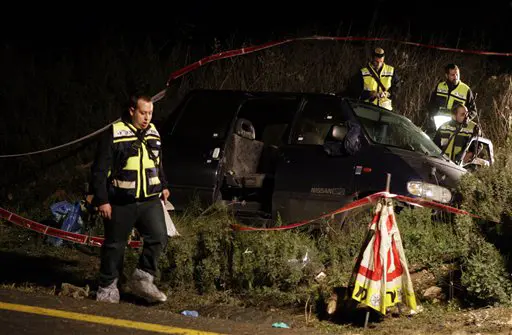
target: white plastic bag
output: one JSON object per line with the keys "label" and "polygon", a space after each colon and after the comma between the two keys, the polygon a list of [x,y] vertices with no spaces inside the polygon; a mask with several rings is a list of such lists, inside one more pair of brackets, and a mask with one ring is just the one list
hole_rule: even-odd
{"label": "white plastic bag", "polygon": [[165,220],[167,231],[167,235],[170,237],[176,236],[180,236],[180,235],[175,226],[168,212],[168,208],[172,208],[171,210],[175,209],[174,208],[171,203],[167,201],[167,205],[162,199],[161,202],[163,208]]}

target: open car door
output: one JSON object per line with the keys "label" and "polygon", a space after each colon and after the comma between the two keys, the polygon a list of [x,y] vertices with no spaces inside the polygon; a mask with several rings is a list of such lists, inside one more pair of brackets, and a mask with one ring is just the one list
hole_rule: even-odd
{"label": "open car door", "polygon": [[482,167],[486,167],[491,166],[494,162],[494,154],[493,145],[491,140],[487,138],[474,136],[468,142],[468,143],[461,153],[460,158],[456,163],[469,171],[474,171]]}

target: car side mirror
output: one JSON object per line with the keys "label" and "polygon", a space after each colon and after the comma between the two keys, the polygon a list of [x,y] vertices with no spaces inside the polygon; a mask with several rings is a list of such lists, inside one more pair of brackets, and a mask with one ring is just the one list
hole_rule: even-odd
{"label": "car side mirror", "polygon": [[476,139],[472,138],[464,150],[461,152],[460,157],[456,163],[466,169],[473,171],[481,167],[486,167],[490,166],[494,163],[494,159],[492,142],[486,138],[480,137]]}

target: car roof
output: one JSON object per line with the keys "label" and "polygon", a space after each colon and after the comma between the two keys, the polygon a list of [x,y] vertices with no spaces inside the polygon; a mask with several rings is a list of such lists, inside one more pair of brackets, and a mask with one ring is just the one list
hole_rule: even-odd
{"label": "car roof", "polygon": [[310,97],[331,97],[341,99],[346,99],[342,97],[333,93],[310,92],[288,91],[260,91],[246,90],[224,89],[214,89],[196,88],[188,92],[187,95],[206,94],[210,94],[223,95],[228,97],[237,98],[246,97],[263,98],[285,98]]}

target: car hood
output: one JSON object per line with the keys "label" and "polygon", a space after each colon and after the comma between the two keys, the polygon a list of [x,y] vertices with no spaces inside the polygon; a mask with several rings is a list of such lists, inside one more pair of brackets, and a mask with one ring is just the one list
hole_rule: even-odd
{"label": "car hood", "polygon": [[399,156],[407,164],[425,181],[430,183],[443,185],[452,189],[456,187],[461,178],[467,171],[465,169],[446,159],[433,156],[424,155],[420,153],[398,148],[388,147],[389,151],[388,154]]}

